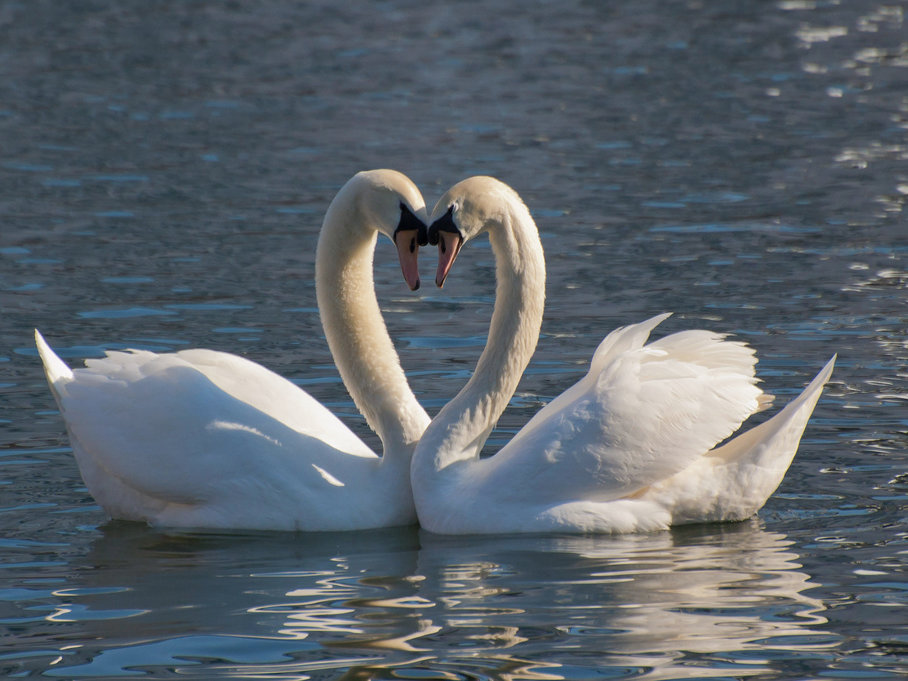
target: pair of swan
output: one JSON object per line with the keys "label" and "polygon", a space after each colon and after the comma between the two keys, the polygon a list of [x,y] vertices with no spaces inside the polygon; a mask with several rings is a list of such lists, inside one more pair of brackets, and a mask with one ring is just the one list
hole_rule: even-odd
{"label": "pair of swan", "polygon": [[[37,346],[87,488],[110,516],[174,527],[294,530],[353,530],[415,523],[437,533],[570,532],[625,532],[661,529],[684,523],[745,519],[758,511],[781,481],[833,365],[834,357],[802,393],[773,418],[715,448],[767,402],[754,377],[755,354],[749,347],[706,331],[684,331],[647,344],[648,335],[667,315],[613,331],[596,349],[587,375],[541,411],[495,456],[480,460],[479,452],[509,400],[535,349],[543,315],[545,266],[537,229],[524,203],[512,189],[491,177],[472,177],[449,189],[428,219],[422,195],[410,180],[396,171],[380,170],[357,173],[330,203],[319,237],[316,262],[317,299],[326,337],[345,386],[384,447],[380,457],[305,391],[257,364],[230,354],[199,349],[161,355],[145,351],[113,352],[71,371],[36,331]],[[428,240],[440,248],[436,284],[442,285],[465,241],[488,231],[497,264],[496,300],[486,347],[468,384],[431,421],[410,390],[380,313],[372,280],[372,260],[378,232],[394,240],[408,286],[418,288],[417,248]]]}

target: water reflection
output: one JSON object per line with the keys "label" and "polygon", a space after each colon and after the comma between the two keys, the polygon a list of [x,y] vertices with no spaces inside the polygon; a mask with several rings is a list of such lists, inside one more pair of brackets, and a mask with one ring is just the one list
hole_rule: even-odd
{"label": "water reflection", "polygon": [[483,677],[530,679],[589,678],[590,670],[623,669],[622,675],[651,679],[704,676],[703,659],[715,672],[740,676],[762,672],[787,659],[816,657],[838,640],[824,633],[823,604],[809,595],[812,585],[785,535],[765,531],[757,521],[723,528],[709,527],[637,537],[533,537],[447,538],[408,529],[289,537],[277,535],[168,535],[130,524],[109,524],[87,554],[70,566],[71,580],[34,596],[26,610],[46,609],[45,626],[56,628],[57,651],[23,653],[19,669],[32,669],[44,653],[45,675],[68,677],[107,676],[165,667],[191,673],[201,664],[210,675],[304,676],[318,670],[343,670],[345,679]]}
{"label": "water reflection", "polygon": [[465,653],[482,656],[512,648],[518,655],[552,646],[559,648],[565,669],[565,678],[576,676],[569,669],[584,666],[636,669],[635,676],[652,679],[703,676],[706,672],[692,660],[697,657],[721,658],[740,675],[761,671],[792,650],[815,651],[834,644],[836,639],[816,634],[815,627],[824,623],[822,602],[803,593],[813,586],[784,535],[767,532],[754,523],[730,528],[603,540],[585,537],[494,538],[486,541],[431,538],[420,551],[419,569],[427,578],[423,593],[430,589],[439,611],[432,621],[443,628],[441,638],[459,659]]}

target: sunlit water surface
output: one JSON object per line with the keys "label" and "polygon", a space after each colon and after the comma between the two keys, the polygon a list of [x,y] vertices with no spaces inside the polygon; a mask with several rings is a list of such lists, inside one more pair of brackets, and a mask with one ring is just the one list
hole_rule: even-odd
{"label": "sunlit water surface", "polygon": [[[908,483],[908,220],[908,50],[904,3],[888,1],[545,3],[455,1],[438,6],[407,0],[371,3],[34,2],[0,4],[0,623],[0,675],[11,678],[502,679],[897,678],[908,669],[905,512]],[[475,172],[497,175],[521,192],[539,223],[549,270],[545,324],[537,353],[487,449],[491,454],[540,407],[581,375],[598,340],[613,327],[672,310],[665,332],[703,326],[735,335],[757,348],[764,386],[784,403],[836,352],[839,362],[786,479],[756,519],[741,524],[693,527],[645,536],[442,538],[411,529],[324,535],[171,533],[107,520],[83,486],[31,342],[37,326],[72,364],[110,349],[210,347],[244,355],[302,384],[375,445],[337,376],[320,330],[312,278],[315,239],[323,211],[339,186],[358,169],[396,167],[420,184],[430,205],[454,182]],[[494,267],[487,241],[466,248],[444,290],[406,291],[390,245],[379,244],[375,274],[383,309],[415,391],[432,414],[461,387],[482,348],[493,301]],[[425,252],[422,279],[430,283],[436,257]]]}

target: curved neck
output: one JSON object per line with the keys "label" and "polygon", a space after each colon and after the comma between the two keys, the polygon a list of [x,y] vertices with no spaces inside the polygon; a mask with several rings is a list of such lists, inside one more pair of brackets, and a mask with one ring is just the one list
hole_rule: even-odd
{"label": "curved neck", "polygon": [[382,317],[375,293],[373,278],[373,257],[377,234],[353,204],[336,199],[327,212],[318,242],[316,261],[316,288],[319,311],[328,344],[345,386],[370,427],[378,434],[384,446],[384,462],[398,456],[409,462],[409,455],[430,420],[411,391]]}
{"label": "curved neck", "polygon": [[414,475],[428,476],[456,462],[477,459],[484,443],[513,394],[537,344],[543,314],[545,293],[545,271],[544,256],[536,227],[525,205],[511,202],[501,221],[488,224],[489,239],[496,259],[496,299],[486,346],[468,383],[435,417],[420,440],[414,459]]}

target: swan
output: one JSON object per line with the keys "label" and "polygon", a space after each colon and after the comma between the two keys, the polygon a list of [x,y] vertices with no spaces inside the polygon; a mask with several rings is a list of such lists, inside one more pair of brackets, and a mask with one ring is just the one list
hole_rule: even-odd
{"label": "swan", "polygon": [[82,477],[94,499],[112,517],[168,527],[307,531],[350,530],[414,524],[416,520],[409,480],[409,464],[413,449],[430,419],[411,392],[379,310],[372,277],[374,247],[380,231],[396,243],[404,276],[410,288],[418,288],[417,258],[419,241],[424,243],[426,211],[421,193],[405,175],[389,169],[359,172],[342,187],[327,209],[318,241],[316,259],[317,298],[325,335],[343,380],[361,413],[383,442],[383,456],[378,456],[330,411],[299,387],[256,363],[231,354],[199,349],[159,355],[148,351],[107,352],[105,359],[87,359],[85,368],[71,370],[36,331],[36,343],[52,391],[66,425]]}
{"label": "swan", "polygon": [[480,460],[479,452],[513,393],[537,343],[544,307],[545,265],[538,232],[529,211],[515,191],[495,178],[478,176],[459,182],[442,197],[431,215],[428,240],[439,248],[436,284],[441,287],[464,242],[487,231],[496,261],[496,298],[487,343],[469,382],[434,418],[417,445],[411,464],[411,480],[420,525],[430,532],[448,534],[543,532],[621,533],[659,530],[686,523],[743,520],[757,512],[779,484],[796,450],[807,421],[832,370],[834,356],[802,394],[767,421],[718,447],[752,414],[766,406],[769,399],[756,384],[754,350],[706,330],[683,331],[647,343],[651,331],[669,315],[665,314],[612,331],[595,350],[587,375],[541,410],[496,455]]}

